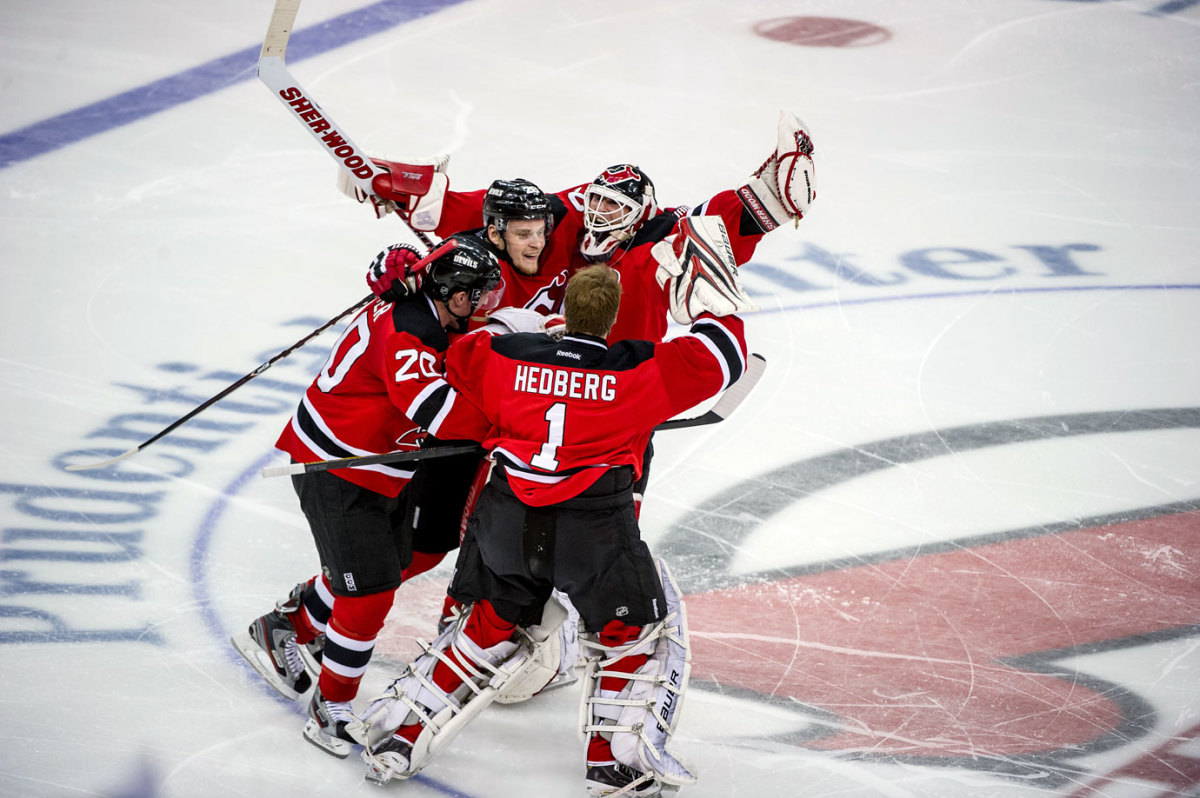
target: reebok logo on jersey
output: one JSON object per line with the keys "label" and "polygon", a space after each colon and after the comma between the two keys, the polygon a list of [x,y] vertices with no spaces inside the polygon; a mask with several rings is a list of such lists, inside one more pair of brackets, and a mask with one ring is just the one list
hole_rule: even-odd
{"label": "reebok logo on jersey", "polygon": [[559,357],[564,357],[571,358],[577,360],[581,360],[583,356],[579,353],[562,350],[557,350],[555,355]]}

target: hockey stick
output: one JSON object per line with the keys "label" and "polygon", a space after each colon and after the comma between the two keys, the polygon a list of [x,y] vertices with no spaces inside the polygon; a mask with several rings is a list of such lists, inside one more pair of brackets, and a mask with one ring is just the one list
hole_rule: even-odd
{"label": "hockey stick", "polygon": [[374,295],[369,295],[322,325],[306,336],[260,365],[255,369],[198,406],[137,446],[111,459],[89,464],[65,466],[67,471],[89,470],[104,467],[133,455],[149,446],[254,378],[260,375],[277,362],[301,347],[347,316],[361,309],[369,302],[375,299]]}
{"label": "hockey stick", "polygon": [[[388,463],[409,462],[461,454],[484,452],[483,448],[476,444],[437,447],[413,451],[387,453],[262,468],[261,476],[267,478]],[[657,426],[654,431],[671,430],[713,424],[725,420],[741,404],[758,382],[765,369],[765,358],[757,353],[752,353],[742,376],[724,392],[715,404],[704,414],[688,418],[670,420]]]}
{"label": "hockey stick", "polygon": [[[356,186],[367,195],[376,196],[374,182],[377,177],[388,177],[388,172],[375,164],[342,130],[311,96],[301,87],[288,70],[285,61],[287,47],[301,0],[276,0],[257,66],[258,77],[280,100],[293,115],[349,175]],[[436,245],[426,234],[408,227],[430,252]]]}

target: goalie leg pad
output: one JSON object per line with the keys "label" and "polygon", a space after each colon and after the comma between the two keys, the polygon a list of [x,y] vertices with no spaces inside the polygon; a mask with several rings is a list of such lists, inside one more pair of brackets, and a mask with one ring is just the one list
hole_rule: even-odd
{"label": "goalie leg pad", "polygon": [[[591,685],[590,694],[585,690],[581,706],[582,731],[586,735],[595,732],[611,734],[611,748],[617,761],[642,773],[651,774],[664,784],[678,787],[695,783],[696,779],[689,766],[666,749],[678,721],[680,708],[690,676],[691,661],[685,608],[679,592],[664,561],[656,559],[667,603],[667,614],[661,622],[646,629],[637,641],[618,648],[615,655],[589,662],[587,678]],[[616,661],[637,654],[648,654],[646,662],[631,674],[610,668]],[[601,689],[601,679],[624,679],[625,687],[615,694]],[[613,649],[600,647],[606,654]]]}
{"label": "goalie leg pad", "polygon": [[[463,632],[471,615],[481,609],[475,605],[458,617],[392,685],[384,695],[373,701],[362,717],[366,728],[362,733],[369,744],[362,754],[369,780],[382,784],[394,778],[407,779],[419,772],[477,715],[498,696],[510,680],[520,682],[536,661],[537,647],[556,637],[558,628],[566,616],[566,610],[552,599],[547,602],[540,624],[521,630],[519,643],[508,639],[483,650]],[[438,663],[446,664],[459,679],[460,685],[447,692],[434,683],[433,671]],[[396,729],[418,723],[423,727],[409,747],[392,734]],[[458,664],[451,660],[447,652],[452,652]]]}
{"label": "goalie leg pad", "polygon": [[[577,681],[575,671],[579,658],[578,629],[579,618],[578,613],[565,595],[555,591],[547,606],[554,603],[553,615],[548,617],[545,611],[540,625],[522,631],[530,636],[532,654],[527,664],[501,687],[495,699],[498,704],[510,704],[522,702],[546,690],[569,685]],[[553,633],[547,633],[547,624],[556,624]],[[538,642],[536,637],[543,635],[545,639]]]}

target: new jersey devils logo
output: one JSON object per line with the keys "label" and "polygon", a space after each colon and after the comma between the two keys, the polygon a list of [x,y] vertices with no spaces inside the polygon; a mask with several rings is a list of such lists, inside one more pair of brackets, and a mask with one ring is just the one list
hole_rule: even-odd
{"label": "new jersey devils logo", "polygon": [[423,428],[419,427],[413,427],[397,437],[395,441],[395,445],[398,450],[409,451],[414,451],[420,448],[421,442],[427,434]]}
{"label": "new jersey devils logo", "polygon": [[637,181],[643,178],[641,174],[634,166],[627,164],[617,166],[613,166],[605,170],[600,177],[606,183],[612,185],[618,184],[627,181]]}

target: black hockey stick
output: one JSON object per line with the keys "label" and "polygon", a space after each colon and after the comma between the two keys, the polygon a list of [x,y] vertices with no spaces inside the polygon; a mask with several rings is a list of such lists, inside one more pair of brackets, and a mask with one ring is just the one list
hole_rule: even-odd
{"label": "black hockey stick", "polygon": [[89,464],[67,466],[65,470],[72,471],[89,470],[104,467],[133,455],[149,446],[254,378],[260,375],[276,363],[301,347],[347,316],[361,309],[369,302],[374,299],[374,295],[370,295],[348,308],[298,341],[274,356],[247,374],[137,446],[111,459]]}
{"label": "black hockey stick", "polygon": [[[261,476],[265,478],[382,464],[405,462],[470,453],[483,453],[483,448],[476,444],[465,444],[402,452],[395,452],[262,468]],[[657,426],[654,431],[670,430],[714,424],[724,420],[741,404],[758,382],[765,369],[765,358],[757,353],[752,353],[742,376],[722,394],[716,403],[706,412],[698,416],[670,420]]]}
{"label": "black hockey stick", "polygon": [[[301,0],[276,0],[257,66],[257,76],[334,159],[359,189],[368,195],[375,196],[374,179],[378,176],[388,175],[387,171],[376,165],[347,135],[288,71],[285,60],[287,47]],[[424,233],[408,226],[429,252],[435,248],[436,243]]]}

